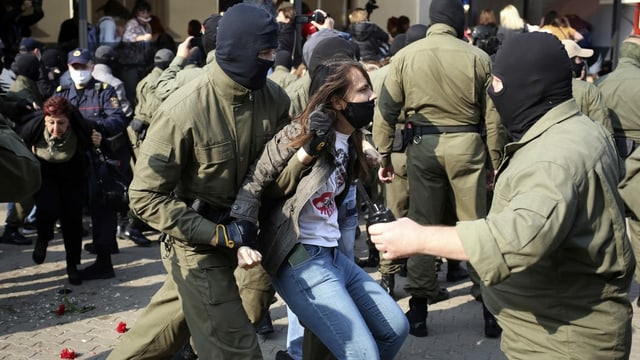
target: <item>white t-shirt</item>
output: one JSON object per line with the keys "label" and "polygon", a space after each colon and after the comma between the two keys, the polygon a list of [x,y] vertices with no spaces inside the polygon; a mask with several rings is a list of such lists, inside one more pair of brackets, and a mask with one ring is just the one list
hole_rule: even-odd
{"label": "white t-shirt", "polygon": [[336,169],[330,176],[327,181],[310,199],[301,211],[299,218],[299,227],[300,231],[299,242],[304,244],[315,245],[325,247],[337,247],[340,236],[340,232],[338,222],[338,208],[335,201],[336,194],[340,194],[344,190],[346,185],[348,156],[348,143],[349,135],[337,132],[335,145],[336,153]]}

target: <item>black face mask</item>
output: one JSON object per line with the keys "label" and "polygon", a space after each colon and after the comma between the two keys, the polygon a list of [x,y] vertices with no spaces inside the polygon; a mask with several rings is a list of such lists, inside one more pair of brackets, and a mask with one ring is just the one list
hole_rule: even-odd
{"label": "black face mask", "polygon": [[374,100],[370,100],[370,101],[354,103],[355,102],[347,102],[347,106],[342,112],[342,113],[350,124],[356,129],[362,128],[368,125],[373,119],[375,104]]}

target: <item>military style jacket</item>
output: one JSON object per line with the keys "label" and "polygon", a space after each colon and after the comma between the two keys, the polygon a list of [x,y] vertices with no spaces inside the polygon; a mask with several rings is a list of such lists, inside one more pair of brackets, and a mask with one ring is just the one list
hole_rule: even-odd
{"label": "military style jacket", "polygon": [[284,89],[286,89],[288,85],[292,83],[297,80],[297,75],[293,74],[284,66],[279,65],[274,68],[274,70],[269,76],[270,79],[279,85]]}
{"label": "military style jacket", "polygon": [[9,125],[9,121],[0,114],[0,175],[0,202],[16,201],[20,201],[25,199],[34,193],[39,190],[41,184],[40,163],[23,141]]}
{"label": "military style jacket", "polygon": [[134,212],[151,226],[179,240],[194,244],[209,244],[214,235],[216,224],[206,219],[188,206],[188,202],[198,199],[207,203],[213,211],[228,211],[249,167],[260,154],[266,142],[289,121],[289,102],[284,90],[269,80],[265,87],[256,91],[251,91],[239,85],[226,75],[215,60],[205,67],[204,75],[180,88],[165,100],[154,115],[154,120],[141,147],[129,193],[130,205]]}
{"label": "military style jacket", "polygon": [[[505,145],[505,157],[498,171],[492,205],[486,219],[458,222],[456,229],[471,263],[483,283],[482,296],[487,307],[497,316],[503,329],[502,348],[510,357],[521,358],[605,358],[594,355],[610,349],[608,358],[624,358],[626,335],[630,336],[631,310],[627,295],[635,264],[625,229],[624,206],[616,188],[623,174],[623,164],[617,153],[613,139],[604,128],[580,114],[575,100],[571,99],[553,108],[528,130],[520,141]],[[554,352],[565,356],[553,356]]]}
{"label": "military style jacket", "polygon": [[136,96],[137,104],[135,108],[135,117],[138,119],[150,124],[153,118],[153,114],[161,104],[161,100],[156,95],[156,82],[163,70],[155,66],[150,73],[137,84],[136,89]]}
{"label": "military style jacket", "polygon": [[574,79],[571,82],[571,89],[573,92],[573,97],[577,102],[581,112],[602,125],[613,135],[613,126],[611,123],[611,119],[609,116],[609,110],[605,104],[599,88],[591,83],[582,80]]}
{"label": "military style jacket", "polygon": [[425,39],[418,40],[400,51],[394,56],[378,100],[378,106],[386,124],[380,128],[382,140],[376,144],[384,162],[388,161],[397,119],[404,108],[406,120],[422,126],[444,126],[483,125],[486,129],[486,143],[494,169],[498,166],[502,151],[503,141],[499,116],[487,93],[487,89],[491,82],[491,60],[485,52],[457,38],[455,30],[446,24],[434,24],[429,28]]}

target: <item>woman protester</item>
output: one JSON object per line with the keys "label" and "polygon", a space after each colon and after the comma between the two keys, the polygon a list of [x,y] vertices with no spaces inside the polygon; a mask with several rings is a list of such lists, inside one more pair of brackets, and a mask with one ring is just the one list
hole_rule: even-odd
{"label": "woman protester", "polygon": [[311,85],[309,105],[301,115],[277,134],[266,146],[262,155],[247,176],[232,208],[231,216],[247,221],[256,222],[260,210],[260,232],[257,246],[259,250],[241,251],[238,256],[239,266],[250,267],[261,261],[270,276],[275,289],[308,330],[315,334],[337,359],[392,359],[400,349],[408,333],[407,319],[397,304],[369,275],[338,249],[340,236],[337,210],[345,196],[353,179],[366,176],[368,167],[363,153],[361,128],[372,122],[375,97],[368,75],[360,64],[350,59],[334,60],[318,68]]}
{"label": "woman protester", "polygon": [[74,285],[81,285],[81,279],[76,266],[80,263],[82,235],[82,208],[85,202],[87,182],[87,163],[85,155],[86,151],[100,144],[101,136],[95,129],[91,129],[71,103],[63,97],[54,96],[45,101],[43,108],[26,116],[23,125],[18,131],[40,162],[42,186],[35,195],[37,224],[37,238],[32,256],[34,263],[39,264],[44,262],[49,241],[53,238],[55,222],[60,219],[66,255],[66,268],[69,282]]}

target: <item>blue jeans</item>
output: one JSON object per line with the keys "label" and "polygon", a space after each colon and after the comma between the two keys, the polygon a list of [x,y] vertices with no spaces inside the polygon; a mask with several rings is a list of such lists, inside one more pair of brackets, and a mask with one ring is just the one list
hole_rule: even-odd
{"label": "blue jeans", "polygon": [[337,359],[393,359],[400,349],[408,333],[408,322],[400,307],[367,273],[336,249],[309,245],[296,245],[304,247],[309,258],[293,265],[286,260],[272,279],[274,288],[306,327],[313,331]]}
{"label": "blue jeans", "polygon": [[357,186],[353,183],[349,186],[349,190],[338,211],[338,216],[339,228],[341,233],[341,237],[338,243],[340,251],[348,258],[354,260],[354,248],[356,237],[356,230],[358,226],[358,215],[356,195]]}

